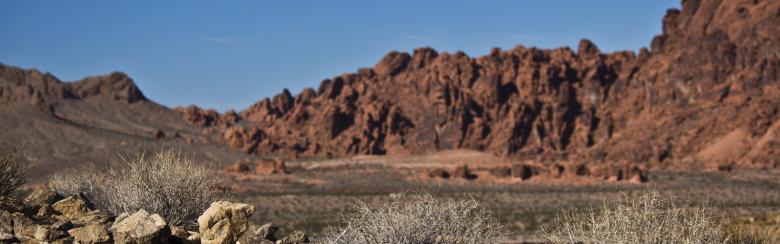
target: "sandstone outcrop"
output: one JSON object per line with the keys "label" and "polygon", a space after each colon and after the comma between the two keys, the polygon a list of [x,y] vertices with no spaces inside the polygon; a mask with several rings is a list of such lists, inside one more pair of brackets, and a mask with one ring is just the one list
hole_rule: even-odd
{"label": "sandstone outcrop", "polygon": [[430,178],[439,178],[446,179],[450,178],[450,173],[443,169],[434,169],[427,173]]}
{"label": "sandstone outcrop", "polygon": [[460,165],[453,170],[451,176],[454,178],[467,179],[469,180],[478,178],[477,177],[477,175],[473,174],[470,169],[469,171],[468,165]]}
{"label": "sandstone outcrop", "polygon": [[286,167],[285,161],[277,159],[275,160],[261,160],[256,163],[255,173],[264,175],[271,174],[284,174],[288,173]]}
{"label": "sandstone outcrop", "polygon": [[[775,156],[778,143],[769,143],[780,119],[780,102],[775,98],[780,95],[780,29],[779,21],[780,2],[739,0],[719,1],[691,1],[684,1],[680,10],[670,8],[663,20],[663,32],[637,53],[629,51],[603,53],[590,40],[582,40],[577,48],[540,49],[521,46],[508,50],[493,49],[489,55],[474,58],[461,53],[440,53],[430,48],[418,48],[412,53],[390,52],[373,67],[324,80],[317,89],[306,89],[296,96],[286,90],[273,97],[262,100],[237,114],[245,122],[222,129],[222,141],[250,154],[298,157],[327,157],[366,154],[420,154],[440,150],[461,148],[488,151],[518,159],[535,160],[539,162],[574,161],[581,163],[609,165],[624,162],[645,166],[684,167],[716,161],[723,165],[734,164],[743,167],[774,167],[780,164]],[[728,154],[709,154],[701,160],[695,156],[713,142],[737,130],[745,136],[739,139],[745,146]],[[544,170],[565,171],[548,164]]]}
{"label": "sandstone outcrop", "polygon": [[203,109],[197,106],[191,105],[192,106],[174,108],[175,111],[181,114],[185,121],[189,123],[194,124],[205,127],[217,126],[221,126],[223,128],[233,125],[239,121],[238,115],[234,112],[230,111],[223,114],[219,114],[216,110],[210,109]]}
{"label": "sandstone outcrop", "polygon": [[250,171],[250,167],[246,163],[240,162],[236,162],[225,167],[224,170],[225,172],[232,173],[245,173],[249,171]]}

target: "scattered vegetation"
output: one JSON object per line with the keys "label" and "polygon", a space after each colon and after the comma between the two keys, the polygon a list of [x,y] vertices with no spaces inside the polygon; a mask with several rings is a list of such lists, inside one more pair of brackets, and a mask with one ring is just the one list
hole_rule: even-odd
{"label": "scattered vegetation", "polygon": [[327,243],[496,243],[502,229],[500,225],[496,223],[490,213],[482,209],[476,200],[447,200],[439,199],[430,194],[398,194],[392,197],[390,202],[375,207],[361,202],[356,207],[356,213],[345,219],[345,227],[332,231],[324,236],[323,241]]}
{"label": "scattered vegetation", "polygon": [[0,199],[3,199],[13,192],[20,186],[26,182],[26,177],[29,169],[14,151],[0,151]]}
{"label": "scattered vegetation", "polygon": [[765,244],[780,243],[780,223],[760,224],[756,224],[742,223],[733,219],[732,221],[725,225],[724,231],[726,232],[729,238],[728,243]]}
{"label": "scattered vegetation", "polygon": [[109,184],[104,180],[108,177],[105,172],[101,172],[94,166],[90,165],[86,165],[72,170],[66,170],[54,174],[49,181],[49,185],[51,189],[63,196],[70,196],[80,194],[91,201],[90,202],[98,206],[103,207],[103,204],[107,201],[103,198],[107,195],[103,191],[107,189],[104,184]]}
{"label": "scattered vegetation", "polygon": [[211,202],[218,200],[222,193],[218,188],[221,178],[209,170],[208,166],[194,161],[170,150],[164,150],[147,157],[142,155],[133,160],[122,163],[102,171],[93,167],[54,176],[50,182],[50,188],[64,195],[81,194],[99,208],[105,209],[114,214],[126,212],[134,212],[140,209],[161,215],[170,225],[193,225],[199,216],[208,207]]}
{"label": "scattered vegetation", "polygon": [[728,235],[724,230],[722,222],[705,206],[688,208],[675,206],[671,201],[660,198],[658,192],[649,192],[637,197],[625,197],[612,204],[605,204],[601,209],[582,212],[573,211],[560,215],[551,230],[543,229],[547,237],[552,243],[723,243],[728,241]]}

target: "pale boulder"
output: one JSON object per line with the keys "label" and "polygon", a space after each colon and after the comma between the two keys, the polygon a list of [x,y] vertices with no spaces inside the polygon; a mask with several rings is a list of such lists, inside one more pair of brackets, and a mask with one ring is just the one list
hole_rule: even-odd
{"label": "pale boulder", "polygon": [[219,201],[211,204],[209,208],[198,218],[200,241],[204,244],[222,244],[235,243],[248,228],[248,223],[249,217],[255,212],[255,207],[251,205],[239,203],[233,203],[225,201]]}
{"label": "pale boulder", "polygon": [[166,243],[170,234],[170,230],[165,221],[158,214],[150,214],[144,210],[140,210],[133,214],[124,213],[118,216],[110,229],[115,243]]}

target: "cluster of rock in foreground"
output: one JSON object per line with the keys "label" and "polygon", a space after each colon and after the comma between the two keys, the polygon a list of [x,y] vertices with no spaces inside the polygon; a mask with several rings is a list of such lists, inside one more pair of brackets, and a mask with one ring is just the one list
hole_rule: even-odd
{"label": "cluster of rock in foreground", "polygon": [[93,209],[89,201],[78,195],[63,198],[49,189],[38,189],[28,196],[23,203],[0,203],[0,243],[220,243],[283,243],[287,244],[308,243],[308,238],[303,232],[295,232],[284,238],[277,240],[274,234],[277,228],[272,223],[249,231],[248,218],[256,211],[252,205],[222,201],[215,202],[197,219],[198,231],[188,231],[182,226],[169,226],[161,216],[141,210],[134,213],[123,213],[118,216],[112,216],[105,211]]}

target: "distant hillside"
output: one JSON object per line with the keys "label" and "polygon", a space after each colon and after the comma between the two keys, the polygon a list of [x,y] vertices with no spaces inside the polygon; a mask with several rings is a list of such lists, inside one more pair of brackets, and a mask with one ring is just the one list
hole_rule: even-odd
{"label": "distant hillside", "polygon": [[127,75],[119,72],[104,76],[89,77],[72,83],[62,82],[52,75],[0,64],[0,131],[0,143],[15,148],[35,167],[32,171],[34,180],[38,180],[47,174],[85,164],[103,165],[121,160],[120,157],[135,157],[138,153],[158,150],[165,146],[181,150],[185,154],[218,164],[232,162],[247,155],[210,142],[197,126],[187,124],[176,112],[148,100]]}

